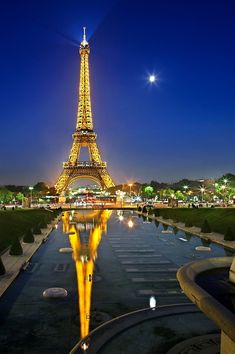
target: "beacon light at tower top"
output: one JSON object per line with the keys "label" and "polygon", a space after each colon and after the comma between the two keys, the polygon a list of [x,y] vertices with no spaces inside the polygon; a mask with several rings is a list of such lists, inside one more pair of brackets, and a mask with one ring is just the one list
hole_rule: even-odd
{"label": "beacon light at tower top", "polygon": [[87,44],[88,46],[88,43],[86,39],[86,27],[83,27],[83,42],[82,40],[81,44],[84,48]]}

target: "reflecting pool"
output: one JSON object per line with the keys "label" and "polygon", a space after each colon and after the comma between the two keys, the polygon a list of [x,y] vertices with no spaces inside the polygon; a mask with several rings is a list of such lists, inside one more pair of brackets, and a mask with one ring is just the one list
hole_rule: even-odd
{"label": "reflecting pool", "polygon": [[[148,306],[150,296],[156,296],[157,305],[189,302],[181,290],[176,279],[176,270],[182,265],[192,260],[220,256],[234,255],[234,252],[225,249],[218,245],[210,243],[210,252],[200,252],[195,249],[199,246],[209,246],[199,238],[171,228],[166,229],[162,224],[138,217],[138,215],[129,211],[89,210],[64,212],[57,230],[53,230],[47,242],[43,244],[31,260],[30,265],[25,272],[22,272],[0,300],[0,353],[24,354],[39,353],[48,353],[52,350],[59,354],[68,353],[75,343],[103,321],[133,310]],[[42,294],[44,290],[51,287],[62,287],[68,291],[68,297],[61,299],[45,299]],[[72,248],[72,254],[58,252],[62,248]]]}

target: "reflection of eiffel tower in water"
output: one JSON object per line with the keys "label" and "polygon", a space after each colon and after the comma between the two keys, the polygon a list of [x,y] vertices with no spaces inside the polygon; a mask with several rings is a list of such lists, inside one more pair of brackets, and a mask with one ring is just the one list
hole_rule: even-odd
{"label": "reflection of eiffel tower in water", "polygon": [[[80,77],[79,100],[78,109],[76,130],[73,136],[73,142],[68,161],[63,163],[63,170],[56,183],[55,187],[58,193],[64,192],[68,187],[71,184],[75,181],[81,178],[87,178],[95,181],[103,188],[108,188],[114,186],[114,184],[107,170],[106,162],[102,162],[96,139],[96,135],[93,129],[90,94],[89,69],[89,58],[90,48],[85,36],[85,27],[83,40],[80,45],[80,54],[81,58],[80,73]],[[79,161],[79,158],[81,147],[86,147],[88,149],[90,161]]]}
{"label": "reflection of eiffel tower in water", "polygon": [[100,211],[87,211],[81,212],[78,211],[73,214],[73,224],[70,224],[70,212],[64,212],[63,221],[64,232],[74,233],[69,235],[70,241],[73,251],[73,257],[76,267],[79,300],[80,326],[81,338],[84,338],[89,333],[91,298],[91,294],[95,259],[97,258],[97,249],[102,236],[102,232],[106,232],[107,226],[107,221],[113,212],[109,210],[104,210]]}

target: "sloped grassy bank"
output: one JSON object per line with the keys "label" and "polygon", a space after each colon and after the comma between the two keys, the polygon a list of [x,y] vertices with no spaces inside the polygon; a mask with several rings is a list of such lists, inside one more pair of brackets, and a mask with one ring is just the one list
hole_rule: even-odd
{"label": "sloped grassy bank", "polygon": [[211,231],[225,235],[229,227],[235,236],[235,208],[197,208],[194,209],[190,208],[158,208],[156,209],[151,209],[147,212],[156,216],[156,217],[160,216],[166,219],[171,219],[175,222],[181,222],[185,223],[189,226],[195,226],[201,228],[206,220],[207,220],[210,227]]}
{"label": "sloped grassy bank", "polygon": [[7,247],[11,245],[13,241],[17,238],[22,238],[26,233],[30,229],[41,227],[41,228],[46,227],[47,222],[48,223],[58,215],[58,211],[51,212],[43,209],[38,209],[36,210],[12,210],[0,211],[0,253],[6,249]]}

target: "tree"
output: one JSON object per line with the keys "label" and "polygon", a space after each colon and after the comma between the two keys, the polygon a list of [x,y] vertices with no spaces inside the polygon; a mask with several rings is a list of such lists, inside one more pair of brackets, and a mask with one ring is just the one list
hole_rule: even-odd
{"label": "tree", "polygon": [[155,217],[159,217],[160,215],[159,209],[155,209],[154,212]]}
{"label": "tree", "polygon": [[228,228],[224,236],[224,240],[229,241],[235,241],[235,236],[231,228],[232,227],[228,227]]}
{"label": "tree", "polygon": [[185,200],[186,199],[186,195],[182,192],[179,190],[178,189],[175,193],[175,198],[176,196],[177,200]]}
{"label": "tree", "polygon": [[0,187],[0,203],[6,204],[12,201],[13,197],[13,193],[6,188],[4,187]]}
{"label": "tree", "polygon": [[167,224],[163,224],[163,227],[164,231],[168,230],[168,225]]}
{"label": "tree", "polygon": [[170,188],[165,189],[161,190],[161,194],[163,198],[170,198],[173,194],[174,196],[175,191],[172,189]]}
{"label": "tree", "polygon": [[20,242],[17,236],[13,241],[9,252],[10,255],[21,255],[23,254],[23,250]]}
{"label": "tree", "polygon": [[41,234],[41,231],[40,224],[38,224],[34,226],[33,230],[33,234],[37,235]]}
{"label": "tree", "polygon": [[54,187],[50,187],[49,190],[49,194],[53,196],[57,194],[55,187],[53,186]]}
{"label": "tree", "polygon": [[34,185],[34,190],[38,192],[47,192],[49,190],[49,186],[44,182],[39,182]]}
{"label": "tree", "polygon": [[192,221],[190,220],[192,219],[187,219],[185,222],[185,226],[188,227],[192,227],[193,225]]}
{"label": "tree", "polygon": [[143,213],[147,213],[147,209],[146,206],[143,206],[142,211]]}
{"label": "tree", "polygon": [[47,223],[45,219],[45,218],[41,221],[40,226],[40,228],[47,228]]}
{"label": "tree", "polygon": [[209,224],[207,220],[208,219],[205,219],[201,228],[201,232],[206,233],[211,233],[211,229]]}
{"label": "tree", "polygon": [[31,229],[28,229],[28,230],[24,236],[23,238],[23,242],[26,243],[33,243],[34,241],[34,237]]}
{"label": "tree", "polygon": [[201,238],[201,242],[204,247],[209,247],[209,246],[211,242],[209,239],[207,239]]}
{"label": "tree", "polygon": [[5,271],[5,267],[2,261],[1,256],[0,258],[0,276],[5,274],[6,270]]}
{"label": "tree", "polygon": [[18,192],[15,197],[15,198],[18,202],[22,203],[24,199],[24,194],[20,192]]}
{"label": "tree", "polygon": [[155,221],[155,225],[157,229],[159,225],[159,222],[156,220]]}
{"label": "tree", "polygon": [[148,185],[149,186],[144,187],[144,195],[148,198],[150,198],[154,196],[154,188],[152,186]]}

